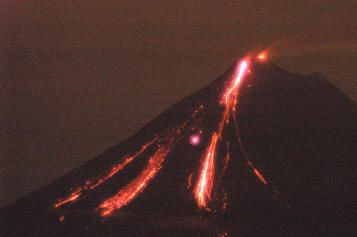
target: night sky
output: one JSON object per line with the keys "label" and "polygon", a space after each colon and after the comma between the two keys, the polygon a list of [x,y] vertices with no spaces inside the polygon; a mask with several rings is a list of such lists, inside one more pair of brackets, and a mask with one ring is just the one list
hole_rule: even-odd
{"label": "night sky", "polygon": [[304,73],[319,72],[357,102],[356,66],[357,62],[357,2],[329,0],[323,1],[288,1],[284,0],[268,1],[123,1],[77,1],[27,1],[14,0],[0,2],[0,70],[1,74],[0,115],[0,140],[1,174],[0,207],[28,193],[45,185],[131,135],[175,102],[206,85],[213,80],[238,58],[250,50],[278,44],[279,51],[274,53],[281,56],[272,60],[276,63],[290,70]]}

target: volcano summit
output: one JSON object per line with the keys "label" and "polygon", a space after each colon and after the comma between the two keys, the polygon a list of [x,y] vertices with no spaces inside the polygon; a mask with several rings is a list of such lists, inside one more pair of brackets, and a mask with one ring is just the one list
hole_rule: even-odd
{"label": "volcano summit", "polygon": [[357,117],[357,106],[320,75],[302,75],[288,72],[273,64],[244,57],[211,84],[176,104],[141,129],[133,136],[70,172],[49,185],[18,200],[1,211],[3,225],[2,232],[3,236],[263,236],[314,236],[318,235],[345,236],[355,233],[353,210],[356,177],[353,160],[356,153]]}

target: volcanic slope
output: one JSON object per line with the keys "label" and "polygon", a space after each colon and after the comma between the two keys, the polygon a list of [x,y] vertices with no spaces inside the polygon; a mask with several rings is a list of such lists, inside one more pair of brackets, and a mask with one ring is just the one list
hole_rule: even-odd
{"label": "volcanic slope", "polygon": [[317,235],[348,236],[356,232],[353,210],[356,175],[353,161],[356,153],[357,117],[357,105],[320,75],[303,75],[289,72],[273,64],[242,59],[209,85],[171,107],[141,129],[136,134],[53,182],[49,185],[18,200],[1,210],[3,236],[262,236],[313,236]]}

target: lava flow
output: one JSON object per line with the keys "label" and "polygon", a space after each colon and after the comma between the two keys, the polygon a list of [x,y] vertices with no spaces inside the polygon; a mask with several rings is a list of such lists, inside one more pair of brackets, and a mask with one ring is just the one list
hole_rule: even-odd
{"label": "lava flow", "polygon": [[166,156],[170,150],[170,148],[165,146],[158,149],[155,153],[150,159],[147,167],[143,170],[141,174],[130,183],[119,191],[116,195],[108,199],[101,204],[100,204],[99,208],[102,209],[101,214],[102,216],[106,216],[110,214],[115,210],[120,208],[126,205],[131,201],[139,194],[140,194],[161,168]]}
{"label": "lava flow", "polygon": [[216,146],[218,137],[216,133],[212,134],[212,139],[202,166],[199,181],[195,189],[195,196],[198,206],[202,208],[207,206],[207,200],[209,200],[210,199],[214,181],[214,171],[215,173],[214,161]]}
{"label": "lava flow", "polygon": [[[201,105],[178,127],[170,129],[160,136],[155,136],[152,140],[145,144],[135,153],[129,156],[125,157],[118,163],[113,166],[107,171],[82,185],[73,189],[74,191],[64,198],[57,200],[53,207],[57,208],[65,204],[77,201],[82,198],[86,197],[88,193],[111,178],[124,168],[136,158],[143,154],[148,148],[154,145],[157,147],[156,151],[149,157],[147,166],[143,169],[139,175],[123,187],[113,196],[101,202],[98,209],[102,216],[108,216],[114,211],[120,209],[128,204],[136,198],[148,185],[162,167],[168,154],[180,139],[191,133],[190,144],[196,147],[200,142],[201,134],[191,134],[193,128],[199,125],[202,117],[198,118],[196,115],[204,109],[204,105]],[[248,158],[241,140],[236,119],[236,109],[240,87],[249,70],[251,62],[251,58],[245,58],[237,63],[232,74],[232,79],[227,86],[219,99],[219,104],[224,104],[224,109],[215,131],[212,132],[208,145],[201,162],[199,171],[193,189],[193,195],[197,205],[201,209],[211,210],[210,205],[215,187],[215,177],[217,171],[215,165],[218,154],[217,149],[223,138],[223,132],[226,125],[233,121],[236,131],[237,139],[242,151],[244,158],[254,174],[262,183],[267,184],[266,180],[260,172],[256,169]],[[227,167],[230,158],[229,149],[229,141],[227,141],[227,151],[223,158],[224,167],[220,172],[220,178]],[[256,60],[265,60],[267,55],[263,54],[257,56]],[[188,177],[188,187],[191,188],[193,174]]]}
{"label": "lava flow", "polygon": [[239,88],[240,84],[247,72],[249,66],[249,62],[247,59],[243,59],[238,65],[235,69],[233,76],[233,81],[225,91],[223,97],[225,105],[225,109],[217,131],[212,135],[210,143],[207,150],[201,166],[199,178],[196,186],[194,190],[194,193],[197,205],[201,208],[208,209],[208,203],[211,199],[213,188],[215,172],[215,157],[216,149],[218,142],[222,137],[222,132],[225,124],[229,122],[229,115],[230,111],[234,111],[236,106]]}
{"label": "lava flow", "polygon": [[106,173],[98,178],[86,183],[85,185],[75,188],[75,191],[70,194],[66,197],[59,200],[54,204],[54,207],[57,208],[67,203],[73,202],[77,200],[82,196],[84,195],[86,191],[91,190],[95,188],[103,183],[109,179],[121,170],[132,161],[141,154],[151,145],[159,138],[154,138],[154,139],[147,143],[142,146],[141,149],[132,155],[124,158],[124,160],[120,163],[114,166]]}

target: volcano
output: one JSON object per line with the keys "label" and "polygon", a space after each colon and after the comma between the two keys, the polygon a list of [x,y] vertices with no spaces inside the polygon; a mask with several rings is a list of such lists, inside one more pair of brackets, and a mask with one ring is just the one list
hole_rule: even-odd
{"label": "volcano", "polygon": [[353,214],[356,179],[354,160],[356,152],[357,119],[357,106],[319,74],[305,75],[289,72],[271,63],[250,59],[242,59],[209,85],[179,102],[150,122],[134,135],[43,188],[35,191],[7,206],[1,212],[3,226],[1,232],[3,236],[219,236],[347,236],[356,234],[355,220]]}

